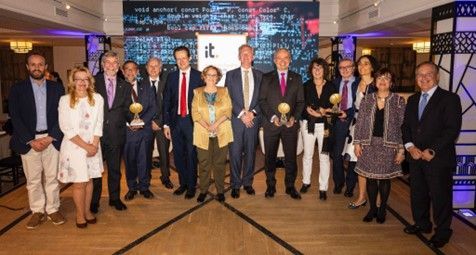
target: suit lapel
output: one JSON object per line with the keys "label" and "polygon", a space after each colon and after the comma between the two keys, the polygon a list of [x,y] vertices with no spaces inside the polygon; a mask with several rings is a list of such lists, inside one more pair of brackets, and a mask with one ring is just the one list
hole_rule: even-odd
{"label": "suit lapel", "polygon": [[259,88],[259,84],[260,86],[258,79],[258,75],[256,70],[252,69],[253,74],[254,88],[252,98],[250,105],[255,105],[257,100],[258,100]]}
{"label": "suit lapel", "polygon": [[[421,122],[428,116],[429,112],[431,112],[438,104],[438,102],[440,99],[441,92],[439,86],[435,91],[434,93],[429,100],[424,110],[423,111],[420,121]],[[417,115],[418,113],[418,109],[420,100],[422,93],[420,93],[420,97],[418,98],[417,111]]]}
{"label": "suit lapel", "polygon": [[288,92],[291,88],[290,88],[292,83],[294,82],[294,78],[292,76],[290,71],[288,70],[287,80],[286,82],[285,95],[283,96],[287,96]]}
{"label": "suit lapel", "polygon": [[237,97],[238,102],[242,109],[243,107],[244,109],[244,98],[243,83],[241,71],[241,68],[236,71],[238,72],[233,73],[234,76],[236,76],[232,79],[238,81],[235,83],[238,99]]}
{"label": "suit lapel", "polygon": [[[26,84],[27,88],[25,88],[25,97],[27,100],[25,101],[29,103],[29,107],[33,116],[34,116],[32,123],[35,123],[35,126],[37,122],[36,110],[36,106],[34,94],[31,81],[28,78]],[[36,128],[36,126],[34,127]]]}

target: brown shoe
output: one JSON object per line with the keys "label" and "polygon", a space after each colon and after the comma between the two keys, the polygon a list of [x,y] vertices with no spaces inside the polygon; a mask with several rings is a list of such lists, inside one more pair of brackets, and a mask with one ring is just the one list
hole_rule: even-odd
{"label": "brown shoe", "polygon": [[51,220],[54,225],[60,225],[65,223],[65,218],[61,215],[62,214],[58,212],[54,212],[54,213],[48,215],[48,219]]}
{"label": "brown shoe", "polygon": [[45,216],[45,214],[41,213],[33,213],[30,219],[27,223],[26,225],[27,229],[34,229],[38,228],[41,224],[47,220]]}

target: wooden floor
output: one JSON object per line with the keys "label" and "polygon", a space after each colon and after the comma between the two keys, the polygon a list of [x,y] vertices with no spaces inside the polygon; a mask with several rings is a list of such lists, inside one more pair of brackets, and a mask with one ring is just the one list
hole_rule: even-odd
{"label": "wooden floor", "polygon": [[[277,177],[278,183],[275,199],[265,199],[264,194],[266,188],[263,167],[263,155],[257,151],[257,162],[254,186],[257,192],[256,196],[249,196],[242,190],[240,199],[232,199],[227,191],[225,204],[219,203],[210,195],[204,204],[198,204],[195,199],[189,200],[175,196],[161,185],[159,180],[160,170],[154,170],[151,190],[155,195],[155,199],[147,200],[140,196],[127,203],[128,210],[119,212],[108,206],[107,190],[104,190],[97,224],[80,230],[75,227],[74,207],[72,199],[71,188],[65,187],[61,194],[61,211],[68,220],[64,225],[55,226],[49,221],[35,230],[26,230],[25,225],[29,218],[27,192],[24,186],[0,198],[0,205],[7,206],[12,209],[0,207],[0,254],[182,254],[436,254],[476,254],[476,231],[455,218],[452,225],[454,233],[450,243],[440,250],[432,250],[425,243],[432,235],[413,236],[403,233],[403,228],[408,222],[412,223],[409,205],[409,187],[401,180],[395,179],[392,184],[388,215],[385,224],[361,222],[369,207],[352,210],[347,209],[349,198],[329,192],[327,201],[317,200],[317,173],[313,174],[311,192],[303,195],[302,201],[295,201],[284,194],[284,172],[278,169]],[[122,195],[128,192],[124,180],[122,186]],[[300,172],[295,186],[299,189],[301,185]],[[172,175],[172,181],[177,185],[177,176],[175,171]],[[210,190],[211,194],[216,194],[213,185]],[[107,188],[105,177],[103,188]]]}

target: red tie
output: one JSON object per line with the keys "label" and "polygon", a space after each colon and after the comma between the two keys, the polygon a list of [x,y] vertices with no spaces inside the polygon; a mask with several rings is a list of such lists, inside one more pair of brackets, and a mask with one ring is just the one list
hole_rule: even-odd
{"label": "red tie", "polygon": [[342,97],[340,105],[342,110],[344,111],[348,109],[348,89],[347,85],[349,81],[347,80],[345,80],[343,85],[342,92]]}
{"label": "red tie", "polygon": [[286,84],[285,73],[281,73],[280,85],[282,97],[283,96],[285,95],[286,88]]}
{"label": "red tie", "polygon": [[187,115],[187,111],[186,92],[186,74],[184,71],[182,74],[181,90],[180,99],[180,113],[181,117],[185,117]]}

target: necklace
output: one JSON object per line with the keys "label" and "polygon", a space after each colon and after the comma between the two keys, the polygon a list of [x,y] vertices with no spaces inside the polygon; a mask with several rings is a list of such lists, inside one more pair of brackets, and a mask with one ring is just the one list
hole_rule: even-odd
{"label": "necklace", "polygon": [[385,101],[387,97],[388,96],[384,97],[377,96],[378,100],[382,102],[386,102]]}

